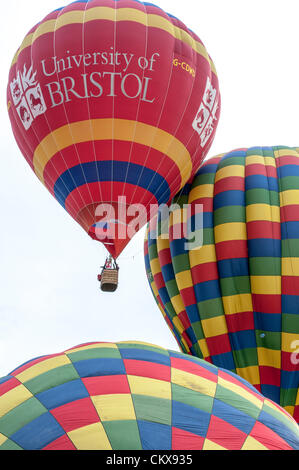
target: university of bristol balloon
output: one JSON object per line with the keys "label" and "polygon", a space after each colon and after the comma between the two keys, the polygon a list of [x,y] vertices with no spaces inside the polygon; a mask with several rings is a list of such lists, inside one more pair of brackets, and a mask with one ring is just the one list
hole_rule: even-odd
{"label": "university of bristol balloon", "polygon": [[51,13],[29,31],[17,52],[11,66],[7,91],[7,103],[14,136],[21,151],[34,172],[49,191],[90,236],[103,242],[115,260],[132,237],[129,228],[135,219],[137,205],[143,205],[145,209],[138,228],[149,220],[151,206],[169,202],[172,198],[196,172],[212,143],[220,112],[220,99],[217,75],[213,63],[200,39],[179,20],[152,4],[131,0],[89,0],[72,3]]}

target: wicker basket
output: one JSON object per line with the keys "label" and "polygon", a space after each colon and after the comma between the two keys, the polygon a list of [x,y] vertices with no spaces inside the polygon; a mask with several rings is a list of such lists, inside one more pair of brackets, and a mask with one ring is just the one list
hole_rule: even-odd
{"label": "wicker basket", "polygon": [[101,290],[107,292],[113,292],[117,289],[118,285],[118,269],[104,269],[102,273],[101,280]]}

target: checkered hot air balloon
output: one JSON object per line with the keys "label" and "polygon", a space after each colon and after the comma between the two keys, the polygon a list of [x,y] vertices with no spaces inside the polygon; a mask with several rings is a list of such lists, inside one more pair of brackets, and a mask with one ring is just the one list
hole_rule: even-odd
{"label": "checkered hot air balloon", "polygon": [[[101,240],[113,257],[117,258],[132,236],[123,232],[123,227],[106,240],[98,223],[111,221],[102,206],[112,206],[111,220],[120,220],[128,226],[133,218],[125,209],[141,203],[145,208],[144,225],[149,218],[150,206],[167,203],[197,170],[212,143],[220,114],[220,97],[216,69],[201,40],[179,20],[151,3],[134,0],[83,0],[74,2],[51,13],[29,31],[15,55],[11,66],[7,91],[7,103],[14,136],[23,155],[40,180],[63,207],[83,228],[92,238]],[[202,123],[197,127],[197,115]]]}
{"label": "checkered hot air balloon", "polygon": [[40,357],[27,362],[0,380],[0,450],[152,450],[299,450],[299,433],[297,424],[289,414],[279,406],[263,396],[251,385],[234,374],[192,356],[164,349],[159,346],[137,342],[104,343],[96,342],[78,346],[60,353]]}
{"label": "checkered hot air balloon", "polygon": [[[211,363],[235,372],[250,382],[263,394],[281,405],[299,421],[299,183],[299,154],[296,148],[280,147],[255,147],[233,151],[207,160],[198,172],[191,184],[186,186],[174,202],[178,204],[178,209],[170,214],[168,226],[161,215],[151,220],[145,240],[145,261],[148,278],[154,296],[179,345],[184,352],[203,358]],[[198,236],[199,243],[195,246],[189,243],[189,235]],[[189,223],[190,230],[185,230],[186,219]],[[185,219],[176,216],[185,212]]]}

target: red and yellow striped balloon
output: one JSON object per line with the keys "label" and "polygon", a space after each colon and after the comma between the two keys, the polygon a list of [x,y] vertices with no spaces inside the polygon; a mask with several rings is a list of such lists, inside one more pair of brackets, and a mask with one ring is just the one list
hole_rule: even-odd
{"label": "red and yellow striped balloon", "polygon": [[[109,204],[115,212],[106,217],[107,224],[118,224],[120,207],[125,208],[125,226],[131,220],[127,208],[134,204],[142,204],[147,209],[144,223],[149,219],[150,205],[168,203],[171,199],[197,171],[213,140],[220,112],[220,99],[217,75],[213,63],[200,39],[180,21],[152,4],[131,0],[81,0],[51,13],[27,33],[15,56],[10,70],[7,97],[8,110],[15,138],[24,156],[37,176],[68,213],[94,238],[99,238],[97,232],[100,214],[96,211],[100,204]],[[112,255],[117,257],[129,241],[129,237],[123,235],[112,240],[101,238]]]}

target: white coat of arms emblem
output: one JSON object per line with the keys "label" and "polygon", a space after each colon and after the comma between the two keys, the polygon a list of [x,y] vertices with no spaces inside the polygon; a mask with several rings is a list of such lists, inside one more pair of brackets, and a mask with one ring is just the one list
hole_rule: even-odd
{"label": "white coat of arms emblem", "polygon": [[218,107],[219,103],[216,97],[217,91],[212,85],[209,77],[208,76],[204,95],[203,100],[199,108],[192,125],[193,129],[200,135],[201,139],[201,147],[204,147],[212,133],[214,128],[214,122],[217,118],[216,119],[216,114]]}
{"label": "white coat of arms emblem", "polygon": [[28,71],[25,64],[22,72],[18,71],[16,76],[10,84],[10,88],[12,97],[16,110],[25,129],[28,130],[36,117],[44,113],[47,109],[40,85],[36,80],[36,71],[34,74],[31,66]]}

